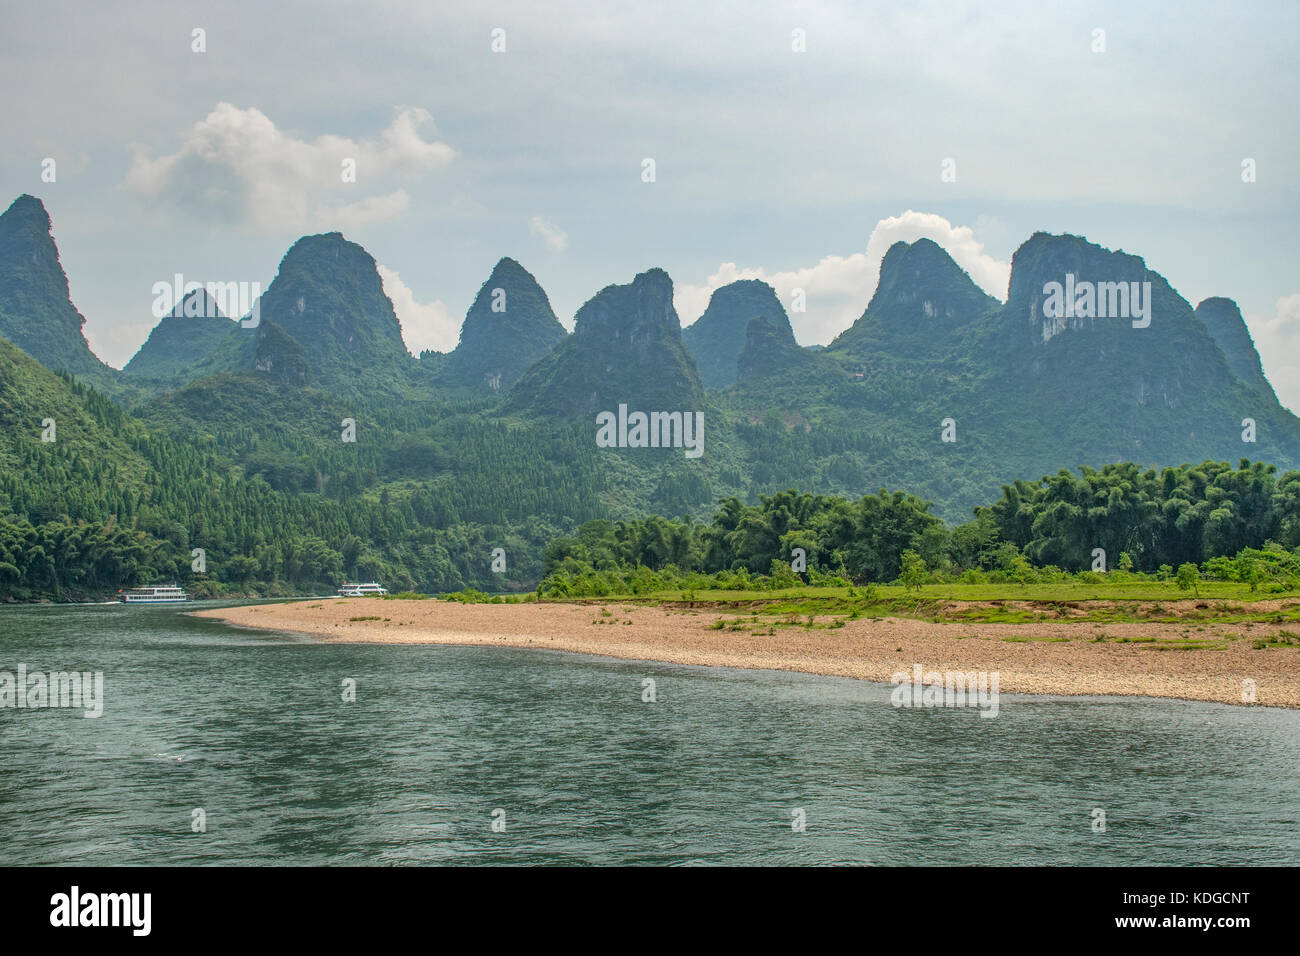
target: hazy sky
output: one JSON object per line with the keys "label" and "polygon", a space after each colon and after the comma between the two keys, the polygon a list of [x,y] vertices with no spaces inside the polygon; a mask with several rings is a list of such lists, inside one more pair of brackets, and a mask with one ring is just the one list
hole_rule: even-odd
{"label": "hazy sky", "polygon": [[[990,293],[1005,299],[1009,258],[1033,231],[1069,232],[1143,257],[1192,303],[1220,294],[1240,302],[1270,378],[1285,404],[1300,410],[1300,186],[1298,3],[707,3],[260,3],[0,3],[0,208],[25,191],[45,201],[91,347],[111,365],[125,364],[153,326],[151,286],[181,272],[188,280],[270,282],[285,251],[302,234],[339,230],[375,256],[412,349],[454,347],[463,314],[499,257],[514,256],[540,280],[564,324],[595,291],[658,265],[673,277],[683,323],[696,319],[716,285],[752,275],[808,294],[808,312],[791,316],[800,343],[825,343],[862,313],[876,283],[879,259],[892,241],[931,236]],[[41,181],[44,159],[56,160],[56,182]],[[356,160],[356,182],[343,182],[342,160]],[[1256,182],[1243,182],[1242,161],[1255,160]],[[193,52],[195,28],[205,31],[206,52]],[[643,182],[644,159],[655,161],[655,182]],[[948,158],[956,180],[940,177]]]}

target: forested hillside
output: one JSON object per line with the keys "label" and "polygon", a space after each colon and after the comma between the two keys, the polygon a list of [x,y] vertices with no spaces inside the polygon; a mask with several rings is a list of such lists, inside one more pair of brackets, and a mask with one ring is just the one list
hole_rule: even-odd
{"label": "forested hillside", "polygon": [[[359,415],[355,442],[342,442],[340,407],[324,394],[287,392],[257,377],[220,377],[183,389],[134,418],[98,394],[47,371],[5,342],[0,344],[4,407],[0,484],[0,598],[85,598],[153,580],[177,580],[201,594],[228,590],[284,593],[332,591],[343,577],[381,578],[395,587],[452,590],[469,585],[511,590],[537,580],[543,544],[561,530],[596,515],[603,482],[591,449],[571,428],[538,431],[502,422],[484,424],[470,413],[440,419],[441,433],[422,430],[429,410],[399,409],[382,421]],[[191,412],[211,409],[219,394],[221,415],[200,429]],[[490,573],[493,548],[507,551],[507,573]],[[50,417],[57,423],[53,441],[41,442],[41,422]],[[205,571],[192,570],[194,547],[205,551]]]}
{"label": "forested hillside", "polygon": [[[814,564],[863,580],[888,580],[910,549],[936,570],[1005,570],[1011,560],[1078,568],[1094,547],[1150,570],[1276,544],[1293,548],[1300,420],[1277,404],[1235,303],[1211,298],[1195,310],[1140,259],[1069,236],[1034,235],[1015,255],[1006,304],[984,294],[936,243],[897,243],[885,257],[877,291],[860,319],[826,350],[800,349],[773,289],[752,279],[719,289],[703,319],[682,333],[668,274],[655,267],[597,293],[579,310],[573,335],[564,334],[539,283],[515,260],[500,259],[477,295],[454,353],[411,356],[371,255],[336,232],[294,242],[248,326],[198,307],[198,292],[161,321],[124,373],[107,368],[89,353],[42,204],[24,195],[4,215],[0,236],[0,600],[87,598],[152,581],[175,580],[198,594],[332,592],[342,578],[380,579],[392,590],[530,590],[548,570],[546,547],[589,522],[650,521],[670,542],[618,560],[764,573],[798,534]],[[1065,273],[1087,280],[1151,284],[1149,326],[1112,318],[1047,316],[1039,291]],[[634,413],[679,413],[702,422],[698,458],[680,444],[657,448],[624,427],[613,445],[597,443],[597,416],[626,406]],[[799,489],[795,523],[763,524],[790,488]],[[1270,461],[1236,470],[1217,461]],[[505,571],[492,569],[494,550],[505,551]]]}

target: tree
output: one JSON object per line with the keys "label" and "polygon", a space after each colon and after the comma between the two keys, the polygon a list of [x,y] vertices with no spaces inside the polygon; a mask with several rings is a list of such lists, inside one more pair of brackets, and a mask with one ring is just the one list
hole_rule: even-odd
{"label": "tree", "polygon": [[902,568],[899,579],[908,590],[920,590],[925,581],[927,573],[927,565],[917,552],[907,548],[902,554],[901,561]]}
{"label": "tree", "polygon": [[1011,577],[1023,587],[1032,581],[1036,579],[1036,573],[1034,568],[1023,555],[1017,555],[1012,559],[1009,571]]}
{"label": "tree", "polygon": [[1257,591],[1259,582],[1263,575],[1258,561],[1250,554],[1244,552],[1236,558],[1239,579],[1249,584],[1249,589],[1252,593]]}
{"label": "tree", "polygon": [[1199,590],[1200,574],[1197,565],[1189,562],[1181,564],[1177,571],[1176,582],[1180,590],[1194,590],[1195,596],[1199,598]]}
{"label": "tree", "polygon": [[228,578],[239,583],[246,584],[259,571],[259,563],[255,558],[237,554],[228,558],[225,563],[225,570]]}
{"label": "tree", "polygon": [[776,558],[771,561],[769,572],[769,586],[774,590],[799,586],[804,582],[792,571],[789,562]]}

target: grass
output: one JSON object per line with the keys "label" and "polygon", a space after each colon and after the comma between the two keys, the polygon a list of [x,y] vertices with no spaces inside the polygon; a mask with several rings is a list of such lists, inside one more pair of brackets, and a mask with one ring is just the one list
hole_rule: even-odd
{"label": "grass", "polygon": [[1300,635],[1282,629],[1275,638],[1255,639],[1252,647],[1257,650],[1263,650],[1271,648],[1293,647],[1300,645]]}
{"label": "grass", "polygon": [[[1273,594],[1249,591],[1248,585],[1232,582],[1202,582],[1200,598],[1178,589],[1173,582],[1118,582],[1111,584],[1090,584],[1075,581],[1044,584],[963,585],[959,584],[926,585],[916,591],[897,586],[875,586],[868,597],[858,588],[804,586],[778,590],[718,590],[686,595],[679,591],[588,598],[544,599],[543,603],[569,603],[601,605],[620,603],[676,608],[733,611],[783,619],[788,626],[803,618],[808,626],[833,626],[813,623],[817,617],[841,617],[848,620],[900,617],[942,622],[1029,624],[1059,621],[1105,623],[1296,623],[1300,624],[1300,590]],[[1282,601],[1281,610],[1263,610],[1253,605],[1263,601]],[[1191,603],[1176,610],[1167,606],[1174,601]]]}
{"label": "grass", "polygon": [[[1075,580],[1042,584],[931,584],[911,591],[897,584],[865,588],[802,586],[776,590],[669,591],[596,597],[542,599],[540,603],[576,604],[600,610],[593,623],[626,624],[609,607],[620,604],[663,608],[667,613],[695,614],[715,612],[736,615],[711,622],[710,630],[771,636],[779,629],[833,630],[856,620],[876,621],[889,617],[953,623],[1021,625],[1029,632],[1034,624],[1066,622],[1095,625],[1134,623],[1174,625],[1185,633],[1178,638],[1114,637],[1105,632],[1080,638],[1095,643],[1131,643],[1162,651],[1224,648],[1233,639],[1215,634],[1215,624],[1300,625],[1300,589],[1281,593],[1251,592],[1246,584],[1231,582],[1202,582],[1199,597],[1169,581],[1112,581],[1092,584]],[[519,603],[537,601],[537,595],[489,595],[463,592],[445,597],[475,603]],[[1256,649],[1300,647],[1300,633],[1282,630],[1278,636],[1255,640]],[[1022,635],[1001,638],[1008,643],[1063,642],[1072,638]],[[1263,601],[1277,602],[1277,608],[1259,607]]]}
{"label": "grass", "polygon": [[[1093,584],[1072,580],[1068,581],[1027,584],[927,584],[916,590],[909,590],[900,585],[874,585],[875,597],[879,599],[903,599],[977,601],[1106,601],[1134,600],[1160,602],[1191,600],[1205,601],[1230,599],[1249,602],[1285,598],[1300,598],[1300,589],[1277,593],[1251,592],[1247,584],[1236,582],[1201,582],[1199,598],[1190,591],[1182,591],[1171,581],[1122,581]],[[694,601],[708,603],[762,600],[790,600],[811,597],[849,599],[849,588],[803,586],[776,590],[713,590],[694,592]],[[597,600],[604,601],[625,600],[636,601],[682,601],[680,589],[635,595],[615,595]]]}

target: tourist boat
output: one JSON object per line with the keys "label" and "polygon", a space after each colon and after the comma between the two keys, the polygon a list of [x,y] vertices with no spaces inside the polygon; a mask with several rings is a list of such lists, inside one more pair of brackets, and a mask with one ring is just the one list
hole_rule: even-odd
{"label": "tourist boat", "polygon": [[119,602],[128,604],[143,603],[155,604],[164,603],[183,603],[191,599],[182,588],[175,586],[153,586],[118,591]]}
{"label": "tourist boat", "polygon": [[375,582],[365,583],[351,583],[345,582],[338,590],[338,597],[359,597],[388,595],[388,591]]}

